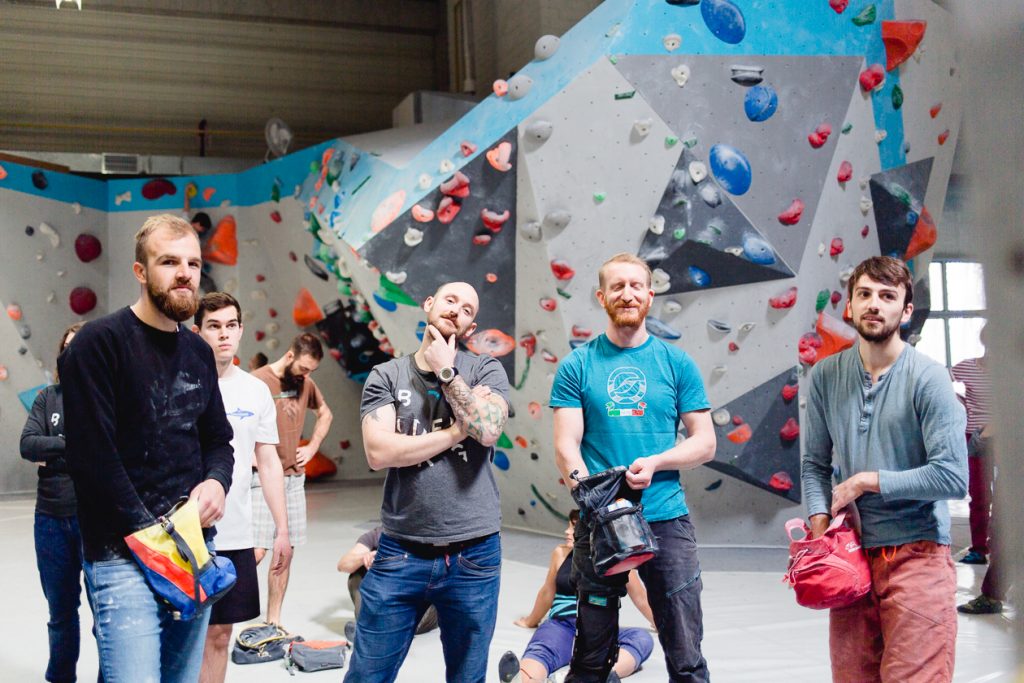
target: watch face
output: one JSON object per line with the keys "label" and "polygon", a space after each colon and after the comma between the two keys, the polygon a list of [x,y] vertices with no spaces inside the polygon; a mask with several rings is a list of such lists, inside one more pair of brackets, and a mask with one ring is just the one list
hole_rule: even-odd
{"label": "watch face", "polygon": [[446,383],[450,382],[454,379],[455,375],[454,369],[450,367],[446,367],[441,369],[439,376],[440,381]]}

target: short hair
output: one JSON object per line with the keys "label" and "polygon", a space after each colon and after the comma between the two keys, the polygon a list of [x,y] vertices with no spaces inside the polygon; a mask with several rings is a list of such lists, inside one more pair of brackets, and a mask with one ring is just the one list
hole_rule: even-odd
{"label": "short hair", "polygon": [[262,352],[258,352],[254,354],[250,360],[251,369],[256,369],[264,366],[268,364],[269,360],[267,356]]}
{"label": "short hair", "polygon": [[295,337],[292,342],[289,350],[297,357],[307,355],[318,361],[322,360],[323,356],[323,350],[321,341],[318,337],[310,333],[304,333]]}
{"label": "short hair", "polygon": [[187,235],[198,236],[191,223],[178,216],[170,214],[161,214],[149,217],[135,235],[135,261],[144,265],[148,265],[148,241],[151,234],[161,228],[166,228],[179,238]]}
{"label": "short hair", "polygon": [[200,300],[198,308],[195,315],[194,324],[201,329],[204,317],[208,313],[213,313],[222,309],[232,306],[236,309],[239,323],[241,323],[241,310],[239,302],[230,294],[221,291],[206,293]]}
{"label": "short hair", "polygon": [[635,255],[627,252],[621,252],[613,256],[603,263],[598,272],[599,286],[600,290],[604,288],[606,279],[605,273],[608,266],[617,263],[625,263],[640,266],[646,273],[646,284],[650,287],[652,280],[652,272],[650,267],[646,261]]}
{"label": "short hair", "polygon": [[852,301],[854,289],[861,276],[866,275],[873,280],[894,287],[901,285],[905,286],[904,308],[913,301],[913,282],[909,269],[902,260],[888,256],[873,256],[862,262],[854,269],[848,282],[848,300]]}
{"label": "short hair", "polygon": [[568,519],[570,523],[574,524],[578,524],[580,517],[580,512],[578,509],[574,509],[569,512]]}
{"label": "short hair", "polygon": [[[68,337],[76,333],[84,326],[85,322],[77,322],[69,326],[61,335],[57,351],[58,358],[65,349]],[[59,384],[59,371],[55,369],[54,376],[54,382]]]}

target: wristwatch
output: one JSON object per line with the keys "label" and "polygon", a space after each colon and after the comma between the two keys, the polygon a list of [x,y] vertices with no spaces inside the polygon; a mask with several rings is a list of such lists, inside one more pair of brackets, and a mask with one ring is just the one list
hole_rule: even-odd
{"label": "wristwatch", "polygon": [[452,365],[441,369],[437,374],[437,376],[440,382],[445,385],[450,384],[459,374],[458,369]]}

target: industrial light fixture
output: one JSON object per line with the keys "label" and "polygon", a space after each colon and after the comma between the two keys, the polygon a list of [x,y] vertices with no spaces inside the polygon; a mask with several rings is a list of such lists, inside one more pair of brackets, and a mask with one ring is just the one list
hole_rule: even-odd
{"label": "industrial light fixture", "polygon": [[56,7],[59,11],[63,2],[73,2],[77,7],[79,11],[82,9],[82,0],[55,0]]}

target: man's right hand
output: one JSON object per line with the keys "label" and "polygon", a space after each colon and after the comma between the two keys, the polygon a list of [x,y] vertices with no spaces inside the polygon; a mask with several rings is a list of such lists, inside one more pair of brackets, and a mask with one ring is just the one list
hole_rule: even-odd
{"label": "man's right hand", "polygon": [[363,565],[366,570],[370,569],[375,558],[376,551],[370,551],[363,555],[362,562]]}
{"label": "man's right hand", "polygon": [[831,522],[831,517],[826,514],[819,514],[809,517],[810,536],[812,539],[820,537],[825,533]]}
{"label": "man's right hand", "polygon": [[272,552],[271,573],[275,574],[279,574],[289,567],[293,554],[293,552],[287,532],[283,532],[275,537]]}

